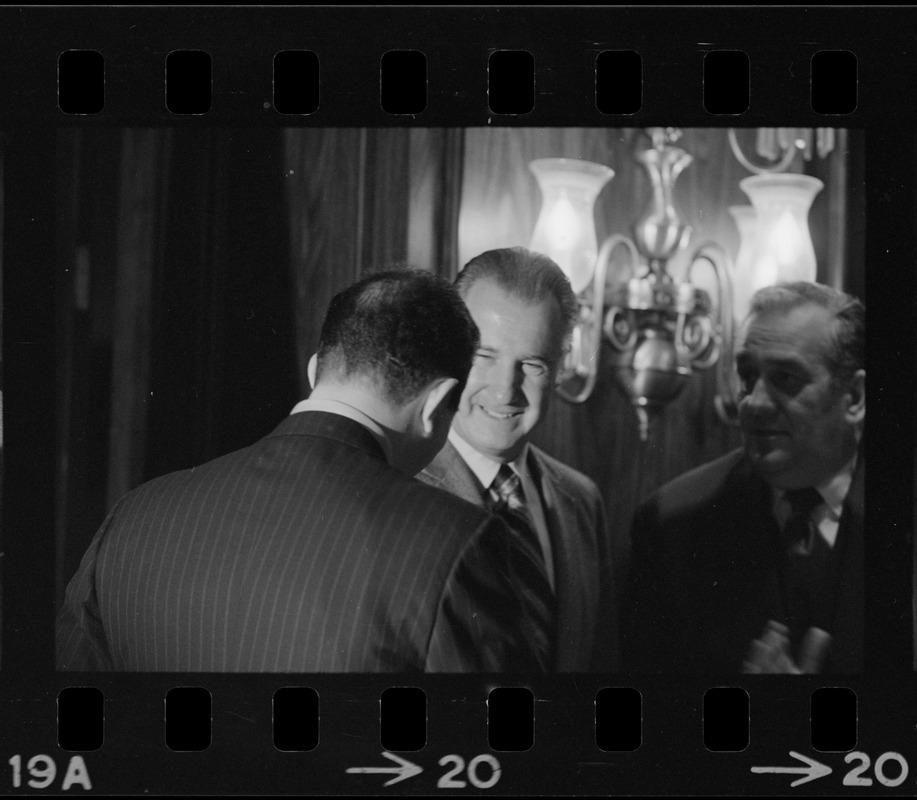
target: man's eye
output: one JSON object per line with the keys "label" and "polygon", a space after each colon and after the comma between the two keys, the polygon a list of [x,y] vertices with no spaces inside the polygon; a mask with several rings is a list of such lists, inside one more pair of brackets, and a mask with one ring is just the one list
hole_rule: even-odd
{"label": "man's eye", "polygon": [[486,360],[492,360],[493,358],[492,354],[485,352],[476,352],[475,355],[475,360],[479,361]]}
{"label": "man's eye", "polygon": [[738,375],[740,392],[743,396],[751,393],[758,376],[750,373],[740,373]]}
{"label": "man's eye", "polygon": [[789,394],[795,394],[801,390],[806,381],[798,374],[782,370],[774,373],[770,376],[771,383],[780,391]]}
{"label": "man's eye", "polygon": [[522,366],[522,370],[525,375],[534,377],[541,376],[547,373],[547,367],[543,364],[539,362],[523,362]]}

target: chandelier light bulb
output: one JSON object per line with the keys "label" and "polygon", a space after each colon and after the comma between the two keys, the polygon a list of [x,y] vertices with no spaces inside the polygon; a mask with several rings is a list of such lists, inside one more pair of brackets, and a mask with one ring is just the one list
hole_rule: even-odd
{"label": "chandelier light bulb", "polygon": [[613,170],[602,165],[576,159],[537,159],[528,166],[537,179],[542,195],[542,205],[529,246],[531,250],[542,253],[553,259],[564,272],[576,294],[581,294],[592,282],[598,251],[598,246],[594,218],[594,205],[600,191],[614,175]]}

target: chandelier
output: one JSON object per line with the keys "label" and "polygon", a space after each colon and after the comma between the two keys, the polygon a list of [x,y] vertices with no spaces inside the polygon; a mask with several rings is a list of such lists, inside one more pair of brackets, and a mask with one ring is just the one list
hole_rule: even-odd
{"label": "chandelier", "polygon": [[[598,246],[594,220],[595,199],[615,175],[609,167],[577,159],[539,159],[529,164],[542,192],[542,204],[529,247],[554,259],[569,278],[579,304],[579,314],[558,379],[557,392],[570,403],[583,403],[594,390],[605,341],[609,369],[636,412],[641,439],[646,441],[652,417],[681,394],[695,372],[716,366],[717,412],[726,423],[735,420],[735,382],[732,373],[734,330],[744,317],[750,297],[760,287],[787,280],[815,280],[815,257],[807,222],[808,209],[823,183],[809,176],[784,172],[798,151],[810,159],[813,150],[823,157],[835,146],[831,129],[759,129],[755,153],[765,164],[755,164],[742,152],[735,129],[728,130],[730,146],[741,164],[756,174],[739,182],[752,204],[729,208],[739,230],[741,243],[736,261],[716,242],[708,241],[693,249],[683,276],[677,281],[668,270],[669,261],[688,246],[693,228],[679,213],[673,199],[677,179],[694,158],[675,144],[681,137],[680,129],[656,127],[644,131],[648,146],[634,156],[648,176],[652,194],[648,207],[633,224],[630,237],[615,233]],[[711,270],[715,287],[709,292],[691,279],[698,264]]]}

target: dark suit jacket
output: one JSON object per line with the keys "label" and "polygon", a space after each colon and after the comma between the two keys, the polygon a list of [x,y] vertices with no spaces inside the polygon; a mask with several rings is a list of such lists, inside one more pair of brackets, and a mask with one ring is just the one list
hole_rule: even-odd
{"label": "dark suit jacket", "polygon": [[[609,538],[603,502],[597,487],[589,478],[530,445],[529,450],[529,467],[543,498],[554,562],[556,592],[558,604],[558,636],[555,665],[555,672],[613,672],[619,668],[618,629],[615,606],[612,595],[613,580]],[[422,481],[447,490],[483,508],[485,490],[454,446],[449,442],[418,478]]]}
{"label": "dark suit jacket", "polygon": [[[778,572],[782,557],[778,526],[772,512],[772,493],[739,450],[683,475],[663,487],[637,510],[633,524],[632,565],[627,594],[624,645],[625,667],[639,671],[678,674],[739,673],[751,642],[761,635],[768,620],[782,617]],[[857,674],[863,669],[864,580],[863,575],[863,484],[865,464],[861,453],[841,517],[833,554],[838,569],[839,587],[831,627],[832,645],[824,673]]]}
{"label": "dark suit jacket", "polygon": [[252,446],[197,467],[153,480],[121,499],[95,537],[71,583],[58,622],[58,666],[66,670],[261,672],[522,671],[534,669],[525,643],[519,641],[519,608],[505,567],[507,534],[503,523],[463,501],[404,476],[386,463],[379,444],[363,426],[335,414],[304,412],[288,416],[274,432]]}

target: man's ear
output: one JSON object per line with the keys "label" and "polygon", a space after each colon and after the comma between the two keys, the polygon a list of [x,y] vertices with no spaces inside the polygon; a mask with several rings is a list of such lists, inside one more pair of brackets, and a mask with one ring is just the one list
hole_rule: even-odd
{"label": "man's ear", "polygon": [[307,376],[310,384],[310,388],[314,389],[317,366],[317,352],[311,356],[311,357],[308,363],[307,370]]}
{"label": "man's ear", "polygon": [[456,388],[459,382],[454,378],[439,378],[432,382],[429,387],[422,407],[421,416],[424,434],[428,436],[433,434],[436,420],[448,407],[450,413],[454,404],[450,404],[450,395]]}
{"label": "man's ear", "polygon": [[849,422],[854,423],[861,423],[865,418],[866,399],[865,394],[865,370],[858,370],[855,374],[847,392],[847,403],[846,416]]}

